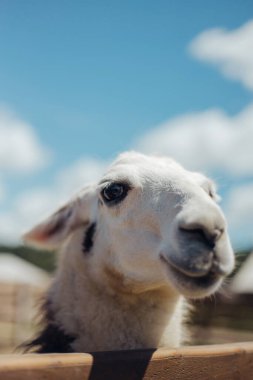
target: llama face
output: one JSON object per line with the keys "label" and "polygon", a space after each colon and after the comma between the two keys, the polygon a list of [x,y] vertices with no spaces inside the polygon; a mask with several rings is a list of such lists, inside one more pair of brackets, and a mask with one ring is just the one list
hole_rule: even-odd
{"label": "llama face", "polygon": [[217,203],[213,184],[202,175],[187,171],[171,159],[159,157],[150,157],[135,153],[127,153],[120,156],[111,166],[99,183],[86,189],[68,204],[45,222],[38,226],[26,235],[27,239],[41,245],[55,247],[63,244],[70,252],[75,247],[83,261],[83,265],[88,267],[95,281],[104,281],[117,288],[125,291],[142,292],[153,288],[164,287],[189,297],[201,297],[212,293],[221,283],[223,278],[233,269],[234,259],[227,232],[225,219]]}

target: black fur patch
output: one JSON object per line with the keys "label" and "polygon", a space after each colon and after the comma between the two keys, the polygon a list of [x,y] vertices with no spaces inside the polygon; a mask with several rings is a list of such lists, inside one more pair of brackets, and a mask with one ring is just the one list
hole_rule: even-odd
{"label": "black fur patch", "polygon": [[90,251],[93,246],[93,240],[96,229],[96,223],[92,223],[87,229],[85,232],[85,234],[82,245],[83,251],[85,253],[91,252]]}
{"label": "black fur patch", "polygon": [[72,344],[76,338],[73,336],[67,334],[55,323],[52,312],[50,308],[50,302],[46,301],[42,306],[42,310],[44,313],[44,318],[43,316],[45,326],[39,334],[32,340],[21,346],[24,348],[25,352],[30,351],[38,353],[67,353],[74,352],[71,346],[71,342]]}
{"label": "black fur patch", "polygon": [[71,344],[75,339],[75,338],[64,333],[64,331],[60,329],[56,324],[49,323],[35,339],[26,344],[26,351],[31,351],[38,353],[70,353],[75,351],[71,348]]}

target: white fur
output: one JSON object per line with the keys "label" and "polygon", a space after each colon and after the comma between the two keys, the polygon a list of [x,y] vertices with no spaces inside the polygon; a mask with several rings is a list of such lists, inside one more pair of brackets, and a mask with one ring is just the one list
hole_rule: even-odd
{"label": "white fur", "polygon": [[[171,159],[163,157],[146,156],[135,152],[128,152],[121,155],[110,167],[100,183],[88,186],[65,206],[44,222],[37,226],[24,236],[28,243],[48,248],[58,248],[60,255],[59,266],[49,296],[56,322],[67,333],[77,337],[73,344],[74,351],[89,351],[112,350],[159,347],[176,347],[181,344],[183,336],[182,321],[183,321],[185,297],[199,298],[213,293],[220,285],[224,276],[233,269],[234,258],[227,233],[225,218],[216,202],[215,188],[211,181],[199,173],[189,172]],[[101,199],[101,192],[107,183],[113,181],[130,183],[131,187],[125,199],[117,205],[109,207]],[[81,249],[85,231],[91,223],[97,223],[93,246],[90,252],[84,253]],[[214,250],[208,249],[198,231],[203,231],[208,238],[217,233]],[[215,271],[216,275],[215,280],[207,286],[195,282],[211,271]]]}

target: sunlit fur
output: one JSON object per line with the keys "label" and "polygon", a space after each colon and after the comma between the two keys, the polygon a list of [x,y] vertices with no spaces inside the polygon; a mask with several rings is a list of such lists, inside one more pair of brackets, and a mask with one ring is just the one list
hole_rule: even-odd
{"label": "sunlit fur", "polygon": [[[44,222],[34,228],[23,237],[28,244],[59,251],[59,265],[52,285],[47,296],[54,325],[67,335],[75,338],[71,345],[72,351],[95,351],[163,347],[177,347],[182,343],[185,297],[198,298],[212,294],[220,285],[224,277],[233,269],[234,259],[227,232],[225,219],[218,205],[213,183],[201,174],[187,171],[172,159],[163,157],[147,156],[134,152],[128,152],[119,156],[98,183],[88,186],[68,203]],[[100,194],[105,185],[114,181],[131,185],[127,195],[119,204],[109,207],[101,198]],[[195,223],[208,233],[219,230],[220,234],[212,250],[198,232],[184,230]],[[94,222],[96,226],[88,254],[83,251],[83,244],[85,232]],[[214,268],[212,260],[213,254],[220,272],[212,275],[209,282],[202,280]]]}

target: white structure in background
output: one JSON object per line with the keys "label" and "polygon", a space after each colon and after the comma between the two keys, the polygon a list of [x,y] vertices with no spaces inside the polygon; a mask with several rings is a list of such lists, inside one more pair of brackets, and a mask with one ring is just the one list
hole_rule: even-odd
{"label": "white structure in background", "polygon": [[234,293],[239,294],[252,294],[253,292],[253,252],[251,252],[241,267],[241,268],[234,278],[231,285],[231,289]]}
{"label": "white structure in background", "polygon": [[49,282],[50,277],[45,271],[30,263],[12,254],[8,253],[0,253],[0,283],[25,284],[41,288],[44,288]]}

